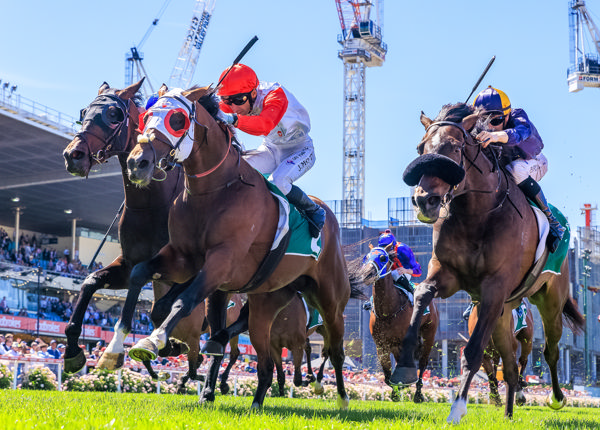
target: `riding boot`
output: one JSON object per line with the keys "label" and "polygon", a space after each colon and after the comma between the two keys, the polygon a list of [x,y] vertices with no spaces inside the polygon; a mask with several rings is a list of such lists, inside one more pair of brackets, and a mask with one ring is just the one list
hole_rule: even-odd
{"label": "riding boot", "polygon": [[324,209],[309,198],[300,188],[293,184],[291,190],[286,196],[290,203],[292,203],[299,211],[305,215],[305,217],[309,223],[309,230],[312,237],[317,238],[325,223],[326,213]]}
{"label": "riding boot", "polygon": [[517,185],[522,190],[526,197],[533,201],[540,210],[545,214],[548,219],[550,227],[550,231],[547,240],[547,245],[551,253],[555,252],[561,241],[565,231],[565,229],[554,216],[551,211],[544,195],[538,183],[533,178],[529,177]]}

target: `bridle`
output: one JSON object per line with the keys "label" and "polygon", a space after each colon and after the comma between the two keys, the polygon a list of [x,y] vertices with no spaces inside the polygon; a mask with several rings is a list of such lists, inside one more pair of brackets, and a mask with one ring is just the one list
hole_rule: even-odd
{"label": "bridle", "polygon": [[[105,101],[98,103],[102,98],[107,98],[116,102],[123,116],[123,120],[118,123],[110,135],[106,138],[90,131],[83,129],[74,135],[85,143],[88,149],[90,159],[100,163],[104,163],[112,156],[124,152],[127,145],[127,133],[121,134],[124,128],[127,132],[129,120],[129,112],[131,100],[124,101],[115,94],[99,94],[88,106],[86,109],[82,110],[80,120],[82,124],[87,120],[94,121],[94,117],[87,119],[87,114],[89,110],[94,104],[99,105],[104,105]],[[91,135],[103,144],[102,148],[93,154],[86,135]],[[110,128],[110,124],[107,124],[103,118],[103,125]],[[102,113],[109,107],[107,105]]]}
{"label": "bridle", "polygon": [[[372,259],[368,258],[368,264],[373,266],[376,269],[378,280],[391,275],[392,260],[389,255],[389,253],[383,248],[377,247],[370,250],[366,258],[372,253],[374,252],[379,255]],[[374,301],[371,311],[377,319],[391,318],[395,317],[406,308],[408,301],[408,297],[406,303],[402,304],[394,313],[387,315],[377,315],[376,308]],[[398,291],[398,287],[394,286],[394,288],[398,294],[403,294]],[[374,260],[376,259],[380,260],[377,262]]]}
{"label": "bridle", "polygon": [[[482,148],[480,144],[474,141],[472,137],[465,129],[461,123],[441,120],[433,122],[426,128],[426,133],[434,126],[452,126],[457,128],[461,131],[463,138],[460,150],[461,156],[459,166],[466,171],[472,167],[476,169],[481,175],[484,175],[483,170],[475,163],[482,152]],[[496,210],[503,206],[504,201],[508,198],[510,189],[508,178],[506,172],[500,168],[498,154],[492,148],[491,152],[493,156],[491,173],[496,171],[498,180],[496,187],[492,190],[462,189],[461,191],[455,192],[460,188],[460,184],[465,182],[466,176],[461,183],[452,186],[442,199],[442,205],[446,206],[452,199],[471,192],[476,193],[492,194],[499,192],[502,184],[502,176],[505,176],[506,186],[506,191],[497,206],[489,210],[488,213]],[[465,150],[466,146],[477,146],[477,153],[472,159],[468,157]],[[469,162],[469,166],[465,169],[465,160]],[[500,150],[502,146],[495,146],[489,145]]]}

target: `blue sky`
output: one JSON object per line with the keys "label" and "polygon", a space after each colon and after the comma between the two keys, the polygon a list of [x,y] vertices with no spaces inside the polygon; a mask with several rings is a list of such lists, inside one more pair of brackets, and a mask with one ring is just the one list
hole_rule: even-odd
{"label": "blue sky", "polygon": [[[443,104],[463,101],[493,54],[498,57],[479,89],[491,84],[507,92],[514,107],[524,107],[545,141],[544,152],[549,161],[549,172],[540,183],[549,200],[564,212],[573,227],[585,224],[580,209],[584,203],[598,204],[598,124],[600,116],[600,89],[587,88],[578,93],[568,93],[566,71],[570,61],[567,0],[553,2],[506,0],[499,2],[469,0],[414,2],[387,0],[384,9],[384,39],[389,49],[384,67],[367,69],[366,96],[366,218],[379,220],[387,217],[387,197],[407,197],[411,191],[400,179],[405,167],[416,155],[416,146],[424,131],[418,119],[421,111],[434,118]],[[317,159],[314,168],[297,183],[307,192],[328,201],[342,198],[343,66],[337,56],[340,28],[334,1],[217,0],[193,82],[203,85],[217,81],[221,72],[255,33],[260,39],[243,61],[255,69],[261,80],[277,81],[294,93],[310,112]],[[165,1],[161,0],[129,1],[106,0],[102,2],[74,1],[2,1],[3,22],[0,28],[0,79],[18,85],[18,94],[73,116],[92,100],[104,80],[116,88],[124,85],[124,54],[141,39]],[[155,87],[168,80],[191,18],[194,0],[172,0],[143,49],[145,66]],[[586,2],[595,20],[600,25],[600,1]],[[239,133],[248,148],[258,146],[259,140]]]}

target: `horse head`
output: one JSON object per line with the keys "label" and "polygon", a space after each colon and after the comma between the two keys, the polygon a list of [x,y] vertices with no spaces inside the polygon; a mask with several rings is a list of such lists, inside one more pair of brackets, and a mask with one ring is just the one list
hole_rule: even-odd
{"label": "horse head", "polygon": [[394,244],[390,244],[385,247],[373,247],[365,257],[363,258],[361,271],[363,282],[369,285],[373,284],[378,280],[386,277],[391,274],[392,259],[391,252]]}
{"label": "horse head", "polygon": [[112,88],[105,82],[100,86],[97,97],[86,108],[81,110],[80,119],[82,127],[65,149],[63,154],[67,171],[73,175],[87,177],[93,165],[106,162],[111,156],[127,152],[129,144],[132,139],[139,113],[137,93],[144,79],[122,90]]}
{"label": "horse head", "polygon": [[422,113],[420,120],[427,131],[417,147],[419,157],[409,164],[404,173],[404,181],[411,186],[416,186],[413,194],[412,201],[418,212],[417,217],[420,221],[427,223],[435,223],[439,217],[441,206],[449,202],[454,192],[464,185],[465,173],[464,163],[465,159],[472,162],[474,157],[465,154],[473,147],[480,148],[469,133],[477,122],[479,115],[473,108],[463,103],[444,106],[436,119],[432,120]]}
{"label": "horse head", "polygon": [[140,116],[140,123],[138,141],[127,159],[127,166],[129,178],[132,182],[142,187],[148,186],[153,179],[159,180],[163,178],[154,178],[156,171],[160,171],[164,174],[178,163],[184,163],[192,153],[195,141],[201,142],[206,136],[206,131],[212,128],[216,123],[214,116],[219,105],[214,95],[214,91],[211,87],[194,88],[186,90],[176,88],[170,90],[163,84],[159,91],[159,97],[155,104]]}

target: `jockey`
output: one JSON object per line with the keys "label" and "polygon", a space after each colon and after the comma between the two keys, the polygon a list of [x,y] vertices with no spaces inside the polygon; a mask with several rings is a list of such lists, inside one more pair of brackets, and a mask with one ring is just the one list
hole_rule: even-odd
{"label": "jockey", "polygon": [[303,212],[309,223],[310,234],[314,237],[318,237],[325,221],[326,214],[324,209],[310,199],[294,182],[312,168],[315,162],[314,150],[312,140],[308,134],[310,130],[310,120],[307,112],[291,93],[278,83],[259,82],[256,74],[248,65],[236,64],[222,73],[217,94],[221,98],[220,111],[217,116],[222,122],[230,124],[246,133],[257,136],[264,136],[263,144],[243,157],[254,168],[264,174],[270,174],[269,181],[276,185],[293,205]]}
{"label": "jockey", "polygon": [[417,277],[421,276],[422,272],[420,264],[416,260],[413,252],[409,246],[396,240],[390,229],[386,229],[384,233],[379,236],[378,242],[378,246],[384,248],[391,243],[393,245],[391,255],[393,263],[391,269],[391,273],[395,283],[412,293],[414,290],[410,282],[412,276]]}
{"label": "jockey", "polygon": [[478,94],[473,105],[484,109],[487,117],[485,123],[486,129],[477,134],[476,139],[480,141],[483,149],[492,143],[498,143],[515,148],[515,154],[512,161],[506,167],[521,190],[548,218],[550,229],[547,242],[550,252],[555,252],[563,236],[565,230],[551,212],[545,197],[538,183],[546,173],[548,169],[548,163],[546,158],[541,152],[544,146],[541,137],[523,109],[511,109],[510,100],[504,92],[490,86]]}

